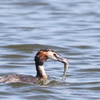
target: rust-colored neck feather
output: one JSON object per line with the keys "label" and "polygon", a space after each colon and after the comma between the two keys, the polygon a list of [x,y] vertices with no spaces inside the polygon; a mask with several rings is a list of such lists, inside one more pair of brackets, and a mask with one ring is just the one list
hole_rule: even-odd
{"label": "rust-colored neck feather", "polygon": [[42,77],[40,78],[44,77],[48,77],[47,76],[44,69],[43,64],[47,59],[47,53],[42,51],[40,51],[36,54],[35,59],[36,69],[37,73],[36,77]]}

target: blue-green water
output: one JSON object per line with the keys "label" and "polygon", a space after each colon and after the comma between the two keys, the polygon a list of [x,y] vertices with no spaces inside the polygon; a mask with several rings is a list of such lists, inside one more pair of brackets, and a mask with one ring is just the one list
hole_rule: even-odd
{"label": "blue-green water", "polygon": [[69,67],[65,81],[62,80],[63,70],[63,64],[53,61],[49,60],[44,64],[46,72],[51,78],[50,83],[44,86],[24,83],[18,83],[0,84],[0,100],[35,100],[33,99],[40,100],[100,100],[100,42],[100,1],[98,0],[40,0],[22,0],[24,1],[18,0],[1,0],[0,3],[0,77],[10,74],[24,74],[31,75],[35,76],[36,72],[35,70],[34,57],[37,51],[42,48],[49,48],[54,50],[58,52],[58,54],[65,58],[69,60]]}

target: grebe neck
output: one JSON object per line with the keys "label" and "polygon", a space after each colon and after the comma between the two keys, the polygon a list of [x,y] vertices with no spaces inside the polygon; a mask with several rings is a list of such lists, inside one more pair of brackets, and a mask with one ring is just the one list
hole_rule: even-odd
{"label": "grebe neck", "polygon": [[37,73],[36,77],[45,78],[47,78],[47,76],[45,72],[44,67],[43,65],[40,65],[36,63],[36,69]]}

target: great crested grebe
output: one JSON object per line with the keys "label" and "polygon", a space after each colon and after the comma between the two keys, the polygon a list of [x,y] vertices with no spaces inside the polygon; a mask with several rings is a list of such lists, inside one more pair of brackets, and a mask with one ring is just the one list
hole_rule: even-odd
{"label": "great crested grebe", "polygon": [[17,82],[23,82],[35,84],[40,83],[38,82],[43,81],[47,79],[48,77],[45,72],[43,65],[44,62],[48,59],[50,59],[64,63],[65,67],[68,63],[66,59],[61,57],[54,51],[50,49],[45,49],[41,50],[43,49],[39,50],[37,54],[36,55],[34,60],[35,60],[36,69],[37,73],[36,77],[29,75],[16,74],[12,75],[14,74],[3,76],[5,77],[0,78],[0,83],[4,83]]}

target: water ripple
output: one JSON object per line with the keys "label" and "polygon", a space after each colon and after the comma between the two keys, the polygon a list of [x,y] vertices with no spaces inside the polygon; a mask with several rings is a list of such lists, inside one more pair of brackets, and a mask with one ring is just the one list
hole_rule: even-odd
{"label": "water ripple", "polygon": [[98,10],[100,7],[100,0],[93,1],[95,0],[73,0],[75,1],[67,0],[42,0],[38,1],[34,0],[23,0],[25,1],[17,0],[0,0],[0,13],[1,11],[0,17],[1,21],[0,22],[0,62],[0,77],[10,74],[26,74],[35,76],[36,74],[34,58],[36,52],[42,48],[49,48],[54,50],[60,55],[65,58],[69,60],[69,68],[66,77],[64,81],[62,80],[63,66],[62,64],[49,60],[44,64],[46,72],[51,78],[48,84],[44,85],[38,84],[38,85],[23,83],[18,83],[0,84],[0,99],[5,100],[12,99],[12,96],[16,100],[21,100],[28,99],[33,100],[33,98],[40,100],[47,100],[51,99],[60,100],[66,100],[67,97],[69,100],[79,100],[77,99],[86,100],[100,100],[100,78],[99,80],[100,74],[100,55],[99,57],[100,49],[100,29],[99,25],[100,21],[100,10]]}

